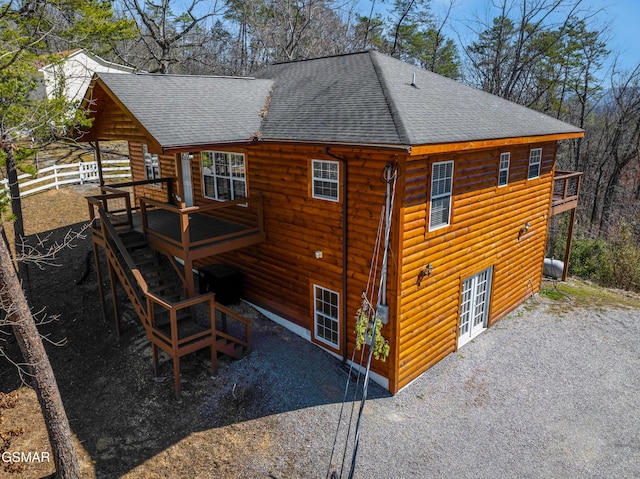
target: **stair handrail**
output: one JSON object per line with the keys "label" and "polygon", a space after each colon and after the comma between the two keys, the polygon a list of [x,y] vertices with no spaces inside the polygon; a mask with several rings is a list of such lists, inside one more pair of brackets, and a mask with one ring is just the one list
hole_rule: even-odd
{"label": "stair handrail", "polygon": [[149,290],[148,286],[143,276],[140,272],[137,266],[131,257],[125,246],[111,222],[105,211],[99,207],[98,212],[99,210],[100,219],[104,229],[108,234],[109,238],[114,244],[124,260],[128,268],[132,273],[144,295],[148,294]]}
{"label": "stair handrail", "polygon": [[217,336],[223,337],[228,340],[246,347],[250,347],[251,340],[250,333],[250,321],[237,313],[231,309],[221,304],[222,303],[215,302],[215,309],[226,315],[231,318],[236,320],[243,324],[245,329],[245,341],[239,338],[228,334],[219,330],[216,331]]}
{"label": "stair handrail", "polygon": [[[210,301],[212,302],[211,314],[214,319],[216,306],[214,293],[209,293],[175,302],[166,300],[162,298],[150,291],[147,283],[139,269],[131,257],[129,253],[114,227],[112,226],[106,213],[102,208],[99,208],[100,218],[110,239],[121,255],[127,267],[131,272],[145,297],[145,300],[138,297],[139,302],[146,305],[144,322],[145,327],[151,327],[151,317],[150,300],[161,305],[170,312],[172,324],[172,331],[175,324],[175,315],[171,313],[187,307]],[[211,329],[214,335],[216,333],[215,320],[212,320]],[[238,338],[234,338],[234,341],[239,342]],[[189,339],[193,339],[192,335]]]}

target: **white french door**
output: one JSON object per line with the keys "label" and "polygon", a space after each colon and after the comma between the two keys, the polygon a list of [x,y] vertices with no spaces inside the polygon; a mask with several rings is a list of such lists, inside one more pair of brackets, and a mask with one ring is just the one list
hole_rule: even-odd
{"label": "white french door", "polygon": [[464,280],[462,286],[459,331],[458,347],[460,347],[486,329],[489,307],[492,273],[492,266]]}

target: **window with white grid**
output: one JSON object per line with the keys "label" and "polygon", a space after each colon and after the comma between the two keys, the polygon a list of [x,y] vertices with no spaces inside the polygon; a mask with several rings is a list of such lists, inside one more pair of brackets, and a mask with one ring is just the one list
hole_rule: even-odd
{"label": "window with white grid", "polygon": [[153,154],[149,152],[147,144],[142,144],[142,150],[144,159],[145,169],[145,176],[147,180],[154,180],[160,178],[159,162],[159,158],[157,154]]}
{"label": "window with white grid", "polygon": [[216,151],[203,151],[201,155],[202,161],[203,187],[205,197],[221,201],[228,201],[246,197],[247,193],[246,184],[245,157],[243,153],[236,153]]}
{"label": "window with white grid", "polygon": [[319,160],[312,160],[312,196],[315,198],[339,202],[339,194],[338,190],[339,182],[339,162],[335,161]]}
{"label": "window with white grid", "polygon": [[541,161],[542,149],[540,148],[530,150],[529,166],[528,173],[528,179],[536,178],[540,176]]}
{"label": "window with white grid", "polygon": [[442,162],[434,163],[432,169],[431,192],[429,230],[437,229],[449,225],[450,221],[451,200],[452,194],[453,170],[453,161]]}
{"label": "window with white grid", "polygon": [[504,186],[508,184],[509,169],[510,163],[510,152],[505,152],[500,155],[499,175],[498,182],[498,186]]}
{"label": "window with white grid", "polygon": [[339,348],[339,293],[316,285],[314,285],[314,331],[316,339],[334,348]]}

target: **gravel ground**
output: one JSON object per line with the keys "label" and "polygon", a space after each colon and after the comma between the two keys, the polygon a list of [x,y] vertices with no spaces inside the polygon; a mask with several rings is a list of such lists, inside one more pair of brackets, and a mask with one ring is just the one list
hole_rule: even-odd
{"label": "gravel ground", "polygon": [[[364,411],[355,478],[640,478],[640,417],[637,404],[640,387],[640,360],[637,345],[640,340],[640,309],[571,306],[558,308],[534,298],[392,397],[373,384]],[[271,417],[271,454],[251,458],[239,468],[239,477],[325,477],[328,467],[346,376],[336,361],[315,347],[267,322],[256,333],[256,349],[249,357],[231,364],[217,379],[222,396],[211,395],[210,410],[219,410],[221,396],[239,404],[247,421],[256,421],[256,430],[263,430],[260,423]],[[339,469],[337,459],[331,470]],[[348,463],[342,477],[347,477]]]}

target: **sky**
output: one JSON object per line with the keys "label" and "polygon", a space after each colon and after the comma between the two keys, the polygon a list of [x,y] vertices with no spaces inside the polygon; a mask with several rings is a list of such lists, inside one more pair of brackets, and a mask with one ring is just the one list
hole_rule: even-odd
{"label": "sky", "polygon": [[[630,70],[634,68],[640,64],[640,0],[583,0],[583,7],[595,13],[593,20],[595,25],[602,27],[609,25],[610,31],[607,43],[612,53],[619,53],[618,66]],[[491,5],[491,0],[455,0],[456,6],[451,14],[451,22],[456,34],[463,36],[468,35],[475,19],[487,20],[495,17],[495,12],[487,13],[487,5]],[[444,14],[450,0],[432,0],[432,9],[434,13]]]}

